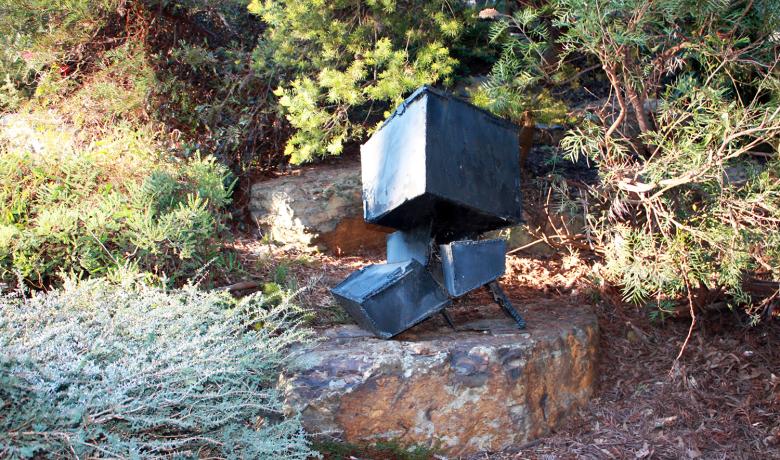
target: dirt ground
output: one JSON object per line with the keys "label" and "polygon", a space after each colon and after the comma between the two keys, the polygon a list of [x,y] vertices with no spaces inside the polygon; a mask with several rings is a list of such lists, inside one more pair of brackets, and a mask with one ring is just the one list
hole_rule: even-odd
{"label": "dirt ground", "polygon": [[[513,302],[519,305],[537,299],[558,299],[575,304],[587,303],[592,305],[599,318],[601,341],[598,387],[591,403],[549,436],[502,452],[485,452],[469,459],[664,459],[780,459],[780,321],[769,320],[750,328],[735,311],[699,318],[696,329],[679,362],[674,363],[690,326],[690,318],[668,319],[662,324],[650,320],[649,312],[621,302],[618,293],[596,288],[588,282],[589,264],[575,256],[535,258],[518,253],[507,257],[507,273],[500,281]],[[353,271],[370,263],[383,262],[384,254],[339,257],[301,252],[291,248],[281,248],[250,241],[236,242],[243,264],[259,279],[283,278],[286,283],[300,288],[299,302],[314,310],[313,325],[317,327],[350,320],[333,301],[328,290]],[[484,304],[486,293],[478,292],[458,301],[453,308]],[[351,458],[371,458],[354,454]]]}
{"label": "dirt ground", "polygon": [[595,397],[588,406],[549,437],[504,452],[479,455],[473,459],[567,459],[571,458],[600,459],[780,459],[780,324],[774,319],[753,328],[744,327],[736,313],[701,319],[677,366],[675,359],[687,334],[690,320],[668,320],[663,326],[649,321],[647,311],[597,300],[593,306],[599,318],[601,337],[600,375]]}

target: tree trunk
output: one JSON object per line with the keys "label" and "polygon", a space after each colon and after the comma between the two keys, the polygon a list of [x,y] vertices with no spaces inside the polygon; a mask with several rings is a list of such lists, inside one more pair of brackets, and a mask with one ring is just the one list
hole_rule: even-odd
{"label": "tree trunk", "polygon": [[645,89],[643,88],[638,92],[629,77],[632,73],[639,76],[639,71],[635,71],[637,66],[628,55],[628,49],[623,52],[623,83],[625,92],[628,97],[629,102],[634,110],[636,119],[641,133],[646,133],[653,130],[651,123],[644,108],[645,96]]}
{"label": "tree trunk", "polygon": [[642,97],[631,85],[630,82],[626,82],[625,88],[630,102],[635,112],[635,116],[641,133],[646,133],[653,130],[651,123],[644,108],[644,103],[646,98]]}
{"label": "tree trunk", "polygon": [[519,135],[520,159],[519,158],[521,172],[526,172],[526,165],[528,154],[533,146],[535,130],[535,122],[531,111],[523,111],[522,119],[521,120],[522,124]]}

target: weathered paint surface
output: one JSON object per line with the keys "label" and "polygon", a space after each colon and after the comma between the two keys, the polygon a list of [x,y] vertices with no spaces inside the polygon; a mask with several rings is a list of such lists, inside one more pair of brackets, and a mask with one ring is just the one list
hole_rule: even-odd
{"label": "weathered paint surface", "polygon": [[289,409],[302,413],[304,425],[310,433],[331,436],[350,442],[368,442],[385,439],[411,444],[440,445],[449,455],[463,455],[484,450],[496,450],[523,443],[546,434],[572,412],[586,403],[592,394],[596,371],[597,323],[594,315],[587,309],[568,307],[556,315],[530,314],[530,329],[518,331],[509,319],[480,320],[458,326],[488,331],[455,331],[444,329],[416,332],[414,328],[393,341],[378,340],[352,326],[343,326],[327,331],[325,340],[299,360],[297,370],[284,376],[280,382]]}
{"label": "weathered paint surface", "polygon": [[420,226],[430,227],[432,236],[441,241],[450,241],[519,223],[522,211],[518,151],[517,127],[508,121],[499,118],[449,94],[424,86],[404,101],[384,124],[361,148],[364,217],[368,222],[403,230],[410,230]]}
{"label": "weathered paint surface", "polygon": [[332,289],[332,293],[347,312],[364,328],[383,338],[389,338],[398,334],[446,307],[450,302],[445,291],[438,285],[428,270],[416,260],[410,259],[403,262],[371,265],[353,273],[341,283]]}

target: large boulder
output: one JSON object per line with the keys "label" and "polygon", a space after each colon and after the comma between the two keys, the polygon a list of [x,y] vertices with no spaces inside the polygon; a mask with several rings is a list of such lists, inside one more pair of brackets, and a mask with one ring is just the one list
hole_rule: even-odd
{"label": "large boulder", "polygon": [[306,247],[323,247],[339,254],[349,254],[364,249],[377,249],[383,247],[389,229],[365,223],[362,217],[362,192],[360,163],[344,161],[336,165],[320,165],[303,168],[288,175],[255,183],[251,188],[249,209],[254,219],[265,233],[275,242]]}
{"label": "large boulder", "polygon": [[527,442],[548,433],[569,414],[586,404],[592,393],[595,378],[598,335],[596,318],[589,309],[551,303],[534,305],[524,311],[529,325],[527,330],[518,330],[510,319],[500,317],[461,320],[456,315],[457,332],[432,319],[399,336],[398,340],[380,340],[352,325],[335,327],[322,333],[324,340],[299,358],[294,369],[283,376],[280,382],[289,412],[301,412],[304,425],[309,433],[355,443],[368,443],[386,440],[407,444],[438,446],[449,455],[464,455],[486,450],[492,451]]}

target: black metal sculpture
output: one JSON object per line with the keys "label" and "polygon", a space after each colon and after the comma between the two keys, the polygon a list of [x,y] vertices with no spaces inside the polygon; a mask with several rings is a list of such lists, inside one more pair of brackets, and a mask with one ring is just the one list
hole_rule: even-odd
{"label": "black metal sculpture", "polygon": [[522,213],[518,156],[518,135],[516,126],[457,98],[424,85],[407,98],[361,148],[364,217],[367,222],[399,229],[387,239],[387,264],[371,265],[353,273],[331,291],[341,304],[361,326],[384,338],[390,338],[441,311],[451,326],[451,320],[444,310],[452,300],[482,286],[487,286],[496,301],[522,328],[525,324],[496,281],[505,271],[505,243],[503,239],[476,240],[482,233],[519,223]]}

